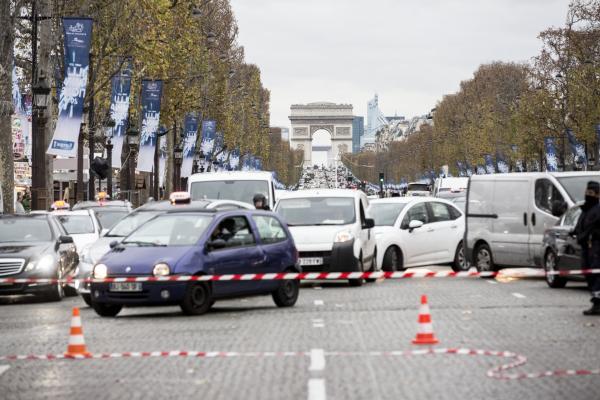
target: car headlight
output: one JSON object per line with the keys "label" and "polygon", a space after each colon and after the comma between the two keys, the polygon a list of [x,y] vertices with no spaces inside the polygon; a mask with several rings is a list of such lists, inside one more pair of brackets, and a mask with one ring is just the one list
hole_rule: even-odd
{"label": "car headlight", "polygon": [[26,265],[25,271],[31,271],[35,270],[44,271],[49,271],[55,264],[55,259],[53,255],[48,254],[35,261],[31,261]]}
{"label": "car headlight", "polygon": [[93,273],[93,277],[96,279],[105,279],[107,276],[107,266],[104,264],[98,264],[94,266]]}
{"label": "car headlight", "polygon": [[335,243],[340,243],[350,241],[354,239],[354,237],[350,231],[341,231],[337,233],[334,240]]}
{"label": "car headlight", "polygon": [[154,266],[153,271],[153,275],[156,276],[168,276],[170,273],[170,268],[168,264],[164,263],[159,263]]}

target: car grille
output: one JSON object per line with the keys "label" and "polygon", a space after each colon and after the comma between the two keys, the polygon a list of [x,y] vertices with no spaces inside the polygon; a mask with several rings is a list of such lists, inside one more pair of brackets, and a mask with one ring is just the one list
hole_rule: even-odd
{"label": "car grille", "polygon": [[13,259],[5,258],[0,260],[0,276],[5,276],[17,274],[21,273],[23,267],[25,263],[25,259]]}

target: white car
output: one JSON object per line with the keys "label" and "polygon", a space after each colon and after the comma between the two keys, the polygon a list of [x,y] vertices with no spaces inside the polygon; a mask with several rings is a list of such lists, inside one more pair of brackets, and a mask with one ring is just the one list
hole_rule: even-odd
{"label": "white car", "polygon": [[397,197],[391,198],[372,200],[368,211],[375,221],[375,232],[378,247],[377,264],[384,271],[397,271],[409,267],[432,265],[451,265],[454,271],[460,271],[468,269],[464,254],[463,239],[465,227],[465,216],[451,201],[429,197]]}
{"label": "white car", "polygon": [[[372,231],[374,224],[368,213],[368,200],[364,192],[342,189],[314,189],[289,193],[278,201],[275,210],[287,223],[299,253],[299,262],[303,271],[314,272],[342,272],[375,271],[376,267],[375,259],[376,253],[375,235]],[[362,285],[363,279],[351,279],[350,283],[353,287]]]}
{"label": "white car", "polygon": [[69,235],[72,237],[78,253],[81,254],[81,251],[87,246],[97,241],[100,237],[102,227],[94,211],[90,209],[73,211],[63,210],[52,211],[51,214],[56,216]]}

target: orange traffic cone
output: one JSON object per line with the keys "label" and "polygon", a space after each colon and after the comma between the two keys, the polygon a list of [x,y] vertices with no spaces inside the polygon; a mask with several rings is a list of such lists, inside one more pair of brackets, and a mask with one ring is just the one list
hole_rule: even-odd
{"label": "orange traffic cone", "polygon": [[73,307],[72,312],[72,317],[67,352],[65,352],[65,356],[71,357],[78,356],[89,356],[90,354],[87,350],[84,339],[81,320],[79,308],[77,307]]}
{"label": "orange traffic cone", "polygon": [[418,320],[419,326],[419,330],[416,336],[412,341],[413,344],[420,345],[431,345],[439,343],[433,332],[430,313],[426,295],[422,295],[421,300],[421,305],[419,311],[419,316]]}

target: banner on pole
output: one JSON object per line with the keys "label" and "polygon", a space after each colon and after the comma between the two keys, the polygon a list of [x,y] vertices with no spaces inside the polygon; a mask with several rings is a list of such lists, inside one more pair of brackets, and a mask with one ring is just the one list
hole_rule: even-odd
{"label": "banner on pole", "polygon": [[196,150],[196,145],[199,121],[197,116],[189,112],[185,117],[184,124],[184,136],[183,159],[181,167],[181,177],[189,177],[192,173],[193,163]]}
{"label": "banner on pole", "polygon": [[504,156],[501,152],[497,151],[496,154],[496,167],[498,172],[501,173],[509,173],[510,171],[509,165],[506,160]]}
{"label": "banner on pole", "polygon": [[131,59],[125,61],[121,71],[114,76],[111,83],[112,88],[111,95],[110,114],[111,118],[115,123],[113,130],[112,143],[113,147],[112,154],[112,168],[121,168],[121,160],[122,150],[128,124],[131,84]]}
{"label": "banner on pole", "polygon": [[585,168],[587,165],[587,157],[585,147],[582,143],[578,142],[572,130],[570,129],[566,129],[566,133],[571,149],[572,154],[574,158],[574,162],[578,164],[582,164]]}
{"label": "banner on pole", "polygon": [[216,120],[206,120],[202,122],[202,131],[201,150],[205,159],[209,160],[214,148],[216,133]]}
{"label": "banner on pole", "polygon": [[91,18],[63,18],[64,46],[65,61],[64,65],[65,71],[65,78],[60,92],[58,108],[58,118],[54,134],[47,152],[48,154],[67,157],[77,157],[77,144],[83,117],[83,112],[90,59],[89,57],[93,22]]}
{"label": "banner on pole", "polygon": [[167,152],[167,139],[166,135],[164,135],[159,137],[159,187],[164,187],[165,179],[166,166]]}
{"label": "banner on pole", "polygon": [[229,167],[228,169],[233,171],[238,169],[239,168],[240,160],[240,150],[237,148],[232,151],[231,152],[229,158]]}
{"label": "banner on pole", "polygon": [[137,171],[151,172],[153,169],[155,149],[160,116],[160,111],[162,91],[162,80],[142,80],[142,90],[141,99],[142,107],[140,140]]}
{"label": "banner on pole", "polygon": [[544,140],[545,147],[546,165],[546,170],[549,172],[556,172],[558,169],[558,163],[555,146],[554,145],[554,139],[551,137],[545,137]]}
{"label": "banner on pole", "polygon": [[491,155],[489,154],[485,154],[484,156],[485,164],[485,168],[486,174],[493,174],[495,173],[495,169],[493,160]]}

